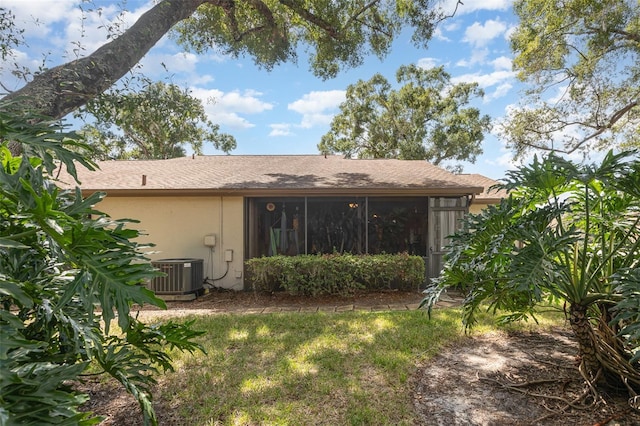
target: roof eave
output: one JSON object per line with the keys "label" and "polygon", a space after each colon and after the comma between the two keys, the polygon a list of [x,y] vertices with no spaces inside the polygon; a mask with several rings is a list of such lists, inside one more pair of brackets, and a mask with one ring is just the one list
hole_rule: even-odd
{"label": "roof eave", "polygon": [[479,194],[483,191],[483,187],[457,187],[453,188],[319,188],[285,189],[280,188],[232,189],[136,189],[82,188],[82,192],[84,196],[97,192],[103,192],[112,197],[153,197],[198,196],[242,196],[251,197],[274,196],[306,196],[310,195],[321,196],[344,195],[373,196],[377,195],[384,196],[412,195],[427,196],[461,196]]}

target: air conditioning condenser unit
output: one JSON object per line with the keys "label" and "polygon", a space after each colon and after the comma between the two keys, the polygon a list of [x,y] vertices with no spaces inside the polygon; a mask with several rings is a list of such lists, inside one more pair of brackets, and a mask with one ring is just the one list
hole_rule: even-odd
{"label": "air conditioning condenser unit", "polygon": [[169,259],[162,259],[151,262],[154,267],[166,275],[153,278],[149,286],[150,290],[154,291],[158,296],[164,299],[179,300],[191,300],[195,298],[198,292],[203,289],[203,259],[189,258],[173,258]]}

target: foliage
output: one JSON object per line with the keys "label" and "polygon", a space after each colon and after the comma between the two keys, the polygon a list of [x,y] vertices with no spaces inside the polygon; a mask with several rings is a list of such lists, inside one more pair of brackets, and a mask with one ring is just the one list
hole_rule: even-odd
{"label": "foliage", "polygon": [[482,154],[481,143],[484,137],[483,133],[489,130],[490,122],[488,115],[481,115],[478,109],[467,105],[473,97],[482,97],[483,93],[476,83],[451,83],[450,75],[441,67],[426,69],[412,65],[401,67],[397,72],[397,81],[403,86],[396,91],[382,75],[377,74],[368,81],[361,80],[347,88],[347,99],[340,107],[341,113],[335,116],[331,124],[331,130],[323,136],[318,147],[322,152],[341,153],[348,157],[355,156],[362,158],[396,158],[408,160],[425,159],[436,165],[446,160],[474,162],[477,155]]}
{"label": "foliage", "polygon": [[374,54],[383,59],[397,35],[411,27],[414,31],[412,39],[417,46],[426,46],[432,35],[435,25],[444,16],[434,0],[353,1],[348,3],[323,0],[307,4],[289,0],[274,2],[237,1],[229,2],[217,2],[206,0],[161,0],[127,29],[91,54],[39,73],[38,77],[20,89],[8,95],[9,99],[21,98],[26,108],[53,118],[62,118],[106,90],[127,74],[156,43],[172,29],[176,29],[177,39],[185,48],[201,53],[214,49],[234,57],[250,55],[258,65],[270,70],[276,65],[288,61],[296,61],[297,52],[307,50],[313,73],[322,78],[334,77],[341,69],[359,66],[367,55]]}
{"label": "foliage", "polygon": [[425,280],[425,269],[424,260],[418,256],[411,256],[407,254],[357,255],[347,254],[283,256],[262,257],[250,259],[245,262],[249,276],[253,282],[254,290],[265,291],[274,291],[283,290],[292,294],[319,295],[350,295],[360,289],[368,290],[389,289],[417,289]]}
{"label": "foliage", "polygon": [[532,149],[552,149],[559,152],[570,152],[618,145],[638,147],[640,143],[640,108],[638,101],[640,90],[640,5],[637,0],[571,0],[560,2],[553,0],[516,0],[514,10],[521,20],[511,39],[512,49],[516,55],[514,66],[519,78],[529,84],[526,96],[521,99],[521,106],[510,112],[502,132],[509,145],[519,157]]}
{"label": "foliage", "polygon": [[323,78],[335,77],[342,67],[351,68],[362,64],[365,56],[371,54],[383,57],[390,48],[393,40],[404,27],[414,27],[413,42],[419,46],[426,46],[442,13],[433,6],[437,3],[430,0],[358,1],[346,3],[327,0],[319,0],[308,6],[295,1],[286,0],[278,2],[258,3],[250,1],[238,1],[231,5],[206,3],[199,7],[196,13],[177,26],[178,42],[200,53],[216,48],[235,57],[246,55],[251,56],[256,64],[270,70],[276,65],[289,61],[295,61],[301,48],[308,52],[312,73]]}
{"label": "foliage", "polygon": [[633,153],[614,154],[609,152],[600,165],[578,165],[552,154],[541,160],[536,158],[531,165],[509,173],[503,186],[511,195],[500,204],[465,218],[463,229],[453,236],[443,273],[427,290],[423,304],[430,307],[446,287],[461,285],[469,288],[463,309],[463,320],[466,327],[475,325],[477,311],[486,306],[493,312],[506,312],[500,319],[506,322],[535,317],[540,307],[561,302],[566,303],[571,326],[578,340],[583,368],[589,378],[621,379],[630,386],[640,389],[640,367],[634,354],[639,346],[638,331],[633,323],[640,315],[638,300],[640,262],[640,162]]}
{"label": "foliage", "polygon": [[613,276],[613,283],[615,290],[620,296],[620,300],[612,311],[614,315],[613,322],[620,326],[619,334],[624,337],[629,343],[629,348],[632,348],[633,358],[629,361],[636,364],[640,359],[640,327],[640,268],[633,269],[624,269],[620,271]]}
{"label": "foliage", "polygon": [[[187,90],[181,90],[176,84],[150,83],[139,92],[120,93],[114,90],[99,96],[86,104],[86,111],[96,117],[96,122],[91,125],[86,125],[83,131],[85,138],[96,148],[98,157],[103,160],[110,159],[166,159],[185,155],[184,145],[188,144],[196,154],[201,154],[204,141],[212,143],[215,148],[228,152],[236,147],[236,141],[232,136],[219,133],[219,126],[214,124],[208,119],[201,101],[191,96]],[[112,126],[117,126],[119,132],[112,131]]]}
{"label": "foliage", "polygon": [[[145,248],[132,241],[138,235],[137,231],[126,228],[126,221],[113,220],[93,208],[104,195],[95,194],[83,199],[79,189],[69,191],[58,189],[54,179],[56,168],[64,166],[75,177],[75,161],[93,170],[94,164],[83,157],[88,147],[56,123],[22,112],[22,105],[0,104],[0,255],[0,424],[95,424],[97,419],[77,409],[88,397],[74,390],[71,382],[79,380],[91,363],[120,382],[139,402],[147,424],[156,424],[151,399],[150,387],[157,371],[173,369],[166,350],[170,348],[193,351],[201,347],[191,340],[200,334],[186,325],[170,323],[154,327],[147,326],[131,316],[131,304],[165,306],[142,284],[158,274],[140,251]],[[7,146],[9,142],[21,144],[23,154],[20,158],[12,156]],[[121,334],[112,334],[112,323],[116,318]]]}

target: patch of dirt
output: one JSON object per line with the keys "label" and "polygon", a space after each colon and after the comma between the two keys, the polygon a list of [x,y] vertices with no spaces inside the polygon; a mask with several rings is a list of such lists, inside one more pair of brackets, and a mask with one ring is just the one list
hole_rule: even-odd
{"label": "patch of dirt", "polygon": [[[419,304],[424,296],[420,290],[408,291],[393,290],[370,292],[359,292],[351,296],[296,296],[283,292],[268,293],[264,292],[240,291],[214,289],[192,301],[183,302],[179,301],[166,302],[169,310],[184,309],[198,309],[218,311],[239,311],[248,309],[271,308],[281,307],[285,308],[304,308],[316,306],[323,307],[351,305],[358,307],[370,307],[392,305],[403,305]],[[154,306],[145,309],[156,309]]]}
{"label": "patch of dirt", "polygon": [[557,426],[575,425],[594,426],[614,425],[621,426],[640,425],[640,412],[630,410],[627,393],[601,391],[601,400],[594,403],[592,398],[568,408],[568,402],[572,402],[585,393],[585,385],[577,369],[577,346],[571,338],[571,333],[563,329],[556,329],[549,333],[518,332],[509,334],[497,332],[474,337],[468,337],[461,343],[446,349],[428,363],[420,368],[413,379],[413,403],[423,425],[500,426],[532,425]]}
{"label": "patch of dirt", "polygon": [[[564,426],[568,425],[603,426],[625,426],[640,425],[640,413],[629,408],[626,393],[602,393],[603,399],[595,404],[567,408],[566,401],[571,401],[584,392],[584,386],[576,367],[577,347],[568,330],[557,329],[550,332],[491,333],[473,337],[467,337],[448,348],[424,365],[420,366],[410,382],[414,407],[421,425],[507,426],[526,425]],[[202,309],[211,312],[225,312],[270,307],[342,306],[352,304],[356,306],[412,305],[422,301],[422,293],[393,291],[362,294],[347,298],[331,297],[314,298],[264,293],[215,291],[189,302],[168,302],[169,313],[179,314],[180,310]],[[133,399],[112,382],[100,383],[96,380],[81,385],[81,390],[90,394],[91,398],[84,408],[107,418],[100,425],[141,425],[139,409]],[[182,425],[175,417],[171,406],[155,403],[160,425]]]}

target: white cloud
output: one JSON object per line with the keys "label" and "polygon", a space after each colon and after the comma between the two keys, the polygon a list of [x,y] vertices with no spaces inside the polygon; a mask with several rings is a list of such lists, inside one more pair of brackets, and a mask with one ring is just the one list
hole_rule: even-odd
{"label": "white cloud", "polygon": [[433,37],[438,40],[442,41],[449,42],[452,40],[443,34],[445,33],[443,32],[441,27],[436,27],[433,33]]}
{"label": "white cloud", "polygon": [[530,163],[529,158],[525,158],[524,160],[518,161],[514,160],[513,153],[509,151],[504,152],[494,160],[487,160],[486,162],[491,165],[495,166],[499,166],[508,170],[514,170],[520,168],[524,164]]}
{"label": "white cloud", "polygon": [[437,58],[425,57],[426,58],[422,58],[417,61],[417,66],[424,69],[429,69],[437,66],[439,62]]}
{"label": "white cloud", "polygon": [[492,61],[491,62],[495,70],[499,71],[500,70],[504,70],[511,71],[512,69],[512,59],[508,57],[504,56],[500,56]]}
{"label": "white cloud", "polygon": [[281,136],[290,136],[294,134],[291,130],[291,124],[285,123],[275,123],[277,124],[272,124],[270,125],[271,131],[268,136],[274,137]]}
{"label": "white cloud", "polygon": [[330,113],[325,114],[319,113],[313,114],[305,114],[300,124],[300,127],[307,129],[319,126],[329,126],[333,118],[334,114]]}
{"label": "white cloud", "polygon": [[459,29],[461,25],[460,21],[458,20],[459,21],[454,21],[446,24],[442,27],[448,32],[450,32],[455,31]]}
{"label": "white cloud", "polygon": [[239,114],[258,114],[272,109],[273,105],[259,99],[262,93],[252,90],[224,92],[216,89],[210,89],[192,88],[192,95],[202,100],[207,114],[214,123],[228,126],[234,129],[250,128],[255,126],[250,122]]}
{"label": "white cloud", "polygon": [[302,118],[299,126],[306,129],[318,126],[324,126],[330,124],[334,114],[334,110],[344,101],[346,92],[342,90],[331,90],[329,91],[313,91],[306,94],[300,99],[293,102],[288,105],[288,109],[302,114]]}
{"label": "white cloud", "polygon": [[17,0],[2,0],[1,6],[5,9],[10,10],[15,16],[15,22],[17,27],[25,30],[29,37],[40,38],[46,37],[50,33],[52,24],[63,21],[67,21],[69,16],[78,5],[78,0],[37,0],[33,1]]}
{"label": "white cloud", "polygon": [[[108,35],[114,37],[129,27],[138,20],[141,15],[153,5],[152,1],[142,4],[139,8],[129,11],[123,11],[117,4],[103,5],[100,1],[94,5],[77,0],[2,0],[2,7],[10,10],[15,14],[17,27],[25,30],[25,36],[30,44],[39,44],[39,41],[45,41],[54,47],[57,52],[67,52],[59,57],[69,60],[88,55],[109,40]],[[56,63],[60,58],[52,58]]]}
{"label": "white cloud", "polygon": [[112,5],[90,9],[85,7],[83,11],[78,7],[74,9],[68,17],[68,21],[65,30],[65,41],[67,45],[67,49],[77,49],[78,44],[84,49],[79,52],[81,56],[85,56],[93,52],[102,45],[121,34],[138,20],[142,14],[148,10],[151,4],[147,4],[137,9],[130,11],[124,11],[116,5]]}
{"label": "white cloud", "polygon": [[235,110],[236,111],[247,114],[253,114],[260,113],[273,108],[273,105],[269,103],[261,101],[259,98],[263,93],[249,89],[242,92],[236,90],[231,92],[225,93],[221,96],[215,97],[216,103]]}
{"label": "white cloud", "polygon": [[504,96],[508,95],[511,90],[513,87],[513,85],[507,82],[500,84],[495,90],[495,91],[485,97],[485,102],[488,102],[495,99],[504,97]]}
{"label": "white cloud", "polygon": [[465,35],[462,40],[462,41],[470,44],[475,47],[483,47],[489,44],[493,40],[498,37],[506,31],[507,27],[505,23],[499,20],[488,20],[483,24],[475,22],[465,30]]}
{"label": "white cloud", "polygon": [[493,86],[503,83],[515,77],[515,73],[510,71],[496,71],[486,74],[473,73],[452,77],[452,83],[467,82],[477,82],[481,88],[487,88]]}
{"label": "white cloud", "polygon": [[489,53],[489,50],[485,48],[483,49],[478,48],[473,50],[471,55],[469,59],[465,59],[459,60],[456,64],[457,66],[466,67],[470,67],[477,64],[484,64],[487,57]]}
{"label": "white cloud", "polygon": [[12,49],[9,53],[7,60],[4,63],[0,64],[0,81],[2,81],[4,88],[0,88],[0,97],[5,92],[4,87],[11,91],[17,90],[25,84],[24,80],[12,74],[12,72],[16,66],[20,69],[25,68],[31,70],[36,70],[43,63],[34,58],[30,58],[26,52],[19,50]]}
{"label": "white cloud", "polygon": [[329,91],[313,91],[306,94],[300,99],[293,102],[288,105],[288,109],[303,114],[314,113],[336,108],[345,100],[346,91],[342,90],[331,90]]}
{"label": "white cloud", "polygon": [[460,21],[456,20],[457,21],[445,21],[440,25],[436,26],[434,33],[434,38],[443,41],[448,42],[452,40],[444,34],[449,33],[456,31],[460,28]]}
{"label": "white cloud", "polygon": [[456,11],[456,5],[458,4],[458,0],[444,0],[440,3],[442,8],[447,14],[451,14],[455,10],[457,16],[481,10],[507,10],[512,4],[514,0],[464,0],[458,5]]}
{"label": "white cloud", "polygon": [[507,142],[501,139],[499,134],[498,127],[494,126],[489,137],[486,140],[487,143],[494,145],[492,149],[497,154],[494,156],[485,158],[484,162],[495,169],[515,170],[525,164],[529,163],[532,158],[532,154],[529,156],[525,156],[524,160],[515,161],[513,151],[507,147]]}
{"label": "white cloud", "polygon": [[149,77],[158,78],[162,78],[168,74],[171,75],[179,74],[188,80],[188,84],[194,86],[200,86],[206,83],[214,81],[214,77],[208,74],[201,74],[197,72],[196,68],[202,58],[194,53],[182,52],[174,53],[166,52],[157,54],[153,53],[148,54],[141,60],[142,72]]}

